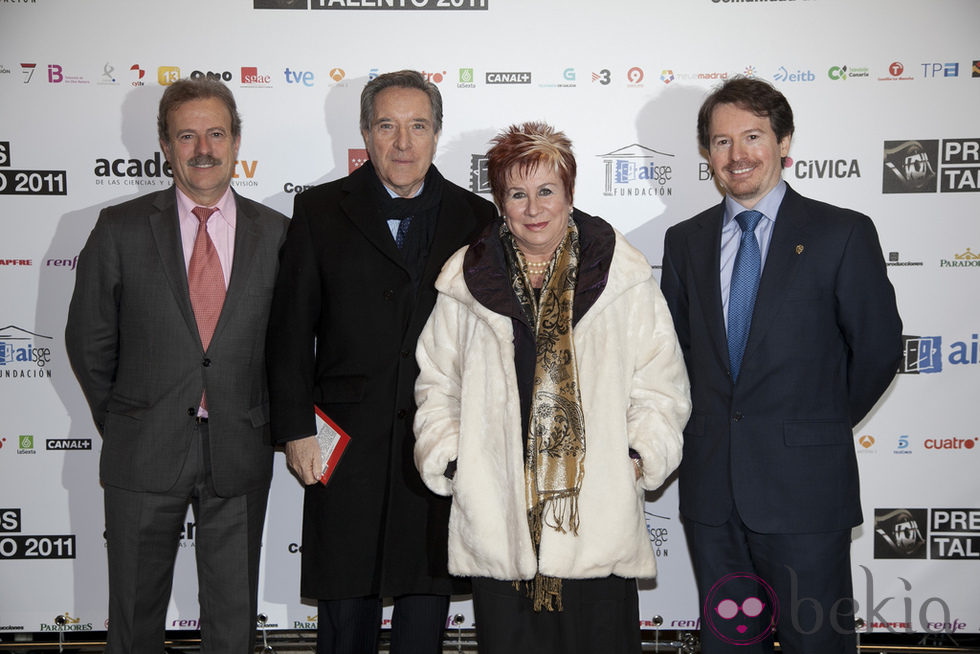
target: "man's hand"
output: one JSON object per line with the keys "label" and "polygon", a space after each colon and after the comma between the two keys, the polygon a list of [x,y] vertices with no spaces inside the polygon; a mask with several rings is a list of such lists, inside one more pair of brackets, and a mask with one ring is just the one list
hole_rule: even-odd
{"label": "man's hand", "polygon": [[316,483],[319,479],[321,464],[320,448],[315,436],[310,436],[298,440],[288,441],[285,445],[285,451],[288,466],[304,485],[310,485]]}

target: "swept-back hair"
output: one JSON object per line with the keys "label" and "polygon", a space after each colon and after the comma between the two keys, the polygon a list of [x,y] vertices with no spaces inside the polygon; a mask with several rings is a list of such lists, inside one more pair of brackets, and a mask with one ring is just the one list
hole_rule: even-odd
{"label": "swept-back hair", "polygon": [[564,185],[569,203],[573,200],[577,167],[575,158],[572,152],[571,142],[564,133],[543,122],[526,122],[519,125],[512,125],[491,140],[492,146],[488,152],[488,176],[492,194],[498,208],[502,208],[509,175],[513,172],[525,174],[543,165],[555,171]]}

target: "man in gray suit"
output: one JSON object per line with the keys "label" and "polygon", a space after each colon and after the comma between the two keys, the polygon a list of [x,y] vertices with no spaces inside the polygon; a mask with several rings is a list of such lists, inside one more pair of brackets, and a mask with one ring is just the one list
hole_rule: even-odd
{"label": "man in gray suit", "polygon": [[109,578],[108,652],[163,652],[166,614],[179,538],[189,502],[195,513],[202,652],[240,654],[254,650],[260,544],[274,452],[270,441],[264,346],[271,297],[288,220],[281,214],[237,195],[230,187],[240,142],[240,120],[232,93],[220,81],[182,80],[167,88],[160,102],[158,122],[160,144],[173,171],[174,186],[103,210],[78,260],[77,276],[66,328],[67,352],[103,440],[99,472],[104,491]]}

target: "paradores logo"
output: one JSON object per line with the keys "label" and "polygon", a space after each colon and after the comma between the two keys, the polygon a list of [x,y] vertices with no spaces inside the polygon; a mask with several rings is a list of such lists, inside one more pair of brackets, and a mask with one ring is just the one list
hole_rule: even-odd
{"label": "paradores logo", "polygon": [[80,618],[72,617],[67,611],[63,614],[56,617],[54,623],[40,623],[40,632],[91,631],[93,631],[93,626],[92,622],[82,623]]}

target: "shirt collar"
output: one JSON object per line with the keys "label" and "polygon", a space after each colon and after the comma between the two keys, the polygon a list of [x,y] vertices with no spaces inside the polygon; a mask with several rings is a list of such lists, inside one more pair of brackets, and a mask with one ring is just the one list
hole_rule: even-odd
{"label": "shirt collar", "polygon": [[[781,203],[786,192],[787,186],[784,180],[780,179],[776,186],[759,201],[754,208],[770,220],[775,221]],[[728,226],[739,213],[748,210],[730,196],[726,194],[725,201],[725,215],[723,227]]]}
{"label": "shirt collar", "polygon": [[[215,216],[227,223],[230,227],[234,228],[237,220],[236,211],[233,210],[235,201],[230,185],[218,201],[218,202],[211,206],[219,210],[211,216]],[[195,221],[199,220],[193,215],[192,211],[198,205],[179,189],[175,187],[177,196],[178,206],[178,214],[181,219],[191,219]]]}
{"label": "shirt collar", "polygon": [[[392,199],[403,197],[389,188],[383,182],[382,185]],[[412,197],[418,197],[422,192],[424,188],[424,180],[422,184],[417,191]]]}

